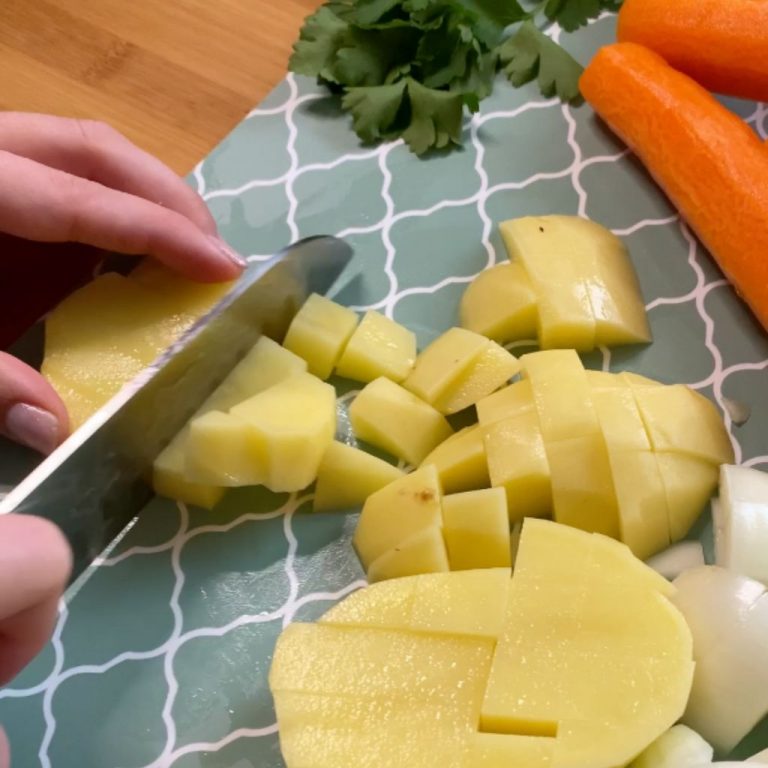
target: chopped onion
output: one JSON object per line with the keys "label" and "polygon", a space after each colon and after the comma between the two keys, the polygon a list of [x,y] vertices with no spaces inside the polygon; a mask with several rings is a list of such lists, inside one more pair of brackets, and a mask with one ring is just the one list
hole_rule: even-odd
{"label": "chopped onion", "polygon": [[721,753],[729,753],[768,712],[768,595],[764,584],[716,566],[704,566],[687,571],[674,581],[678,592],[671,598],[683,614],[691,630],[696,667],[689,703],[682,721],[699,733]]}
{"label": "chopped onion", "polygon": [[768,474],[752,468],[729,465],[722,465],[720,475],[720,501],[712,504],[713,512],[716,564],[768,585]]}
{"label": "chopped onion", "polygon": [[705,564],[704,554],[702,544],[698,541],[684,541],[670,547],[647,560],[646,564],[671,581],[685,571]]}
{"label": "chopped onion", "polygon": [[713,748],[697,733],[684,725],[676,725],[664,733],[653,742],[630,764],[630,768],[691,768],[711,761],[713,757]]}

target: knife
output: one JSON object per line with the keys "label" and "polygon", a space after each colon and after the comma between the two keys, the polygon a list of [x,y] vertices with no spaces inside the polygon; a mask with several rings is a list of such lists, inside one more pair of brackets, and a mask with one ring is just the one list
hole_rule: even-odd
{"label": "knife", "polygon": [[0,514],[14,512],[38,515],[56,523],[63,531],[74,552],[73,581],[110,543],[153,496],[149,480],[154,459],[263,333],[281,342],[290,322],[307,296],[312,292],[324,294],[331,288],[351,259],[352,249],[342,241],[331,237],[314,237],[300,241],[267,260],[250,265],[230,292],[138,377],[130,382],[0,501]]}

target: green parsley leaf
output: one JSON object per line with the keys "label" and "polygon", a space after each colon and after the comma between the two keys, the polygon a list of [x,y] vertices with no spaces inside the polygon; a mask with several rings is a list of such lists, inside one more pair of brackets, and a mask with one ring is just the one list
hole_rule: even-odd
{"label": "green parsley leaf", "polygon": [[349,25],[337,17],[332,11],[325,7],[320,7],[317,11],[306,19],[300,33],[300,37],[293,47],[293,52],[289,60],[289,69],[299,74],[318,77],[331,82],[338,82],[334,73],[334,66],[337,52],[343,45],[349,30]]}
{"label": "green parsley leaf", "polygon": [[605,10],[616,11],[621,4],[621,0],[548,0],[544,9],[545,14],[551,21],[557,21],[562,28],[567,31],[573,31],[586,24],[589,20],[598,16]]}
{"label": "green parsley leaf", "polygon": [[533,22],[527,21],[522,24],[517,33],[507,40],[499,49],[500,58],[505,71],[513,85],[520,86],[536,78],[543,95],[550,97],[556,94],[562,101],[572,101],[579,96],[578,82],[583,68],[571,55],[537,28]]}
{"label": "green parsley leaf", "polygon": [[408,92],[410,104],[410,123],[401,135],[414,153],[421,156],[429,148],[442,148],[452,143],[457,145],[461,143],[461,136],[463,105],[461,94],[456,94],[441,90],[427,88],[411,78],[408,78]]}
{"label": "green parsley leaf", "polygon": [[365,142],[373,142],[390,136],[397,116],[406,93],[406,79],[391,85],[385,85],[366,87],[349,88],[342,100],[342,106],[352,114],[354,128],[358,136]]}

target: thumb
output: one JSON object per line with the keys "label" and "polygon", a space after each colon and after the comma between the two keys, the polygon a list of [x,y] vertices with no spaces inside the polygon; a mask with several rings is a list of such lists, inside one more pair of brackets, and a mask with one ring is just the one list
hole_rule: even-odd
{"label": "thumb", "polygon": [[0,352],[0,434],[44,454],[48,454],[64,440],[70,430],[65,406],[51,385],[34,369],[6,353]]}

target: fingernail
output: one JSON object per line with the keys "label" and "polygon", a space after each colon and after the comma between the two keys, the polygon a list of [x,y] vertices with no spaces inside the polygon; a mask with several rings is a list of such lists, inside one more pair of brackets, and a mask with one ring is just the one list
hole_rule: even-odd
{"label": "fingernail", "polygon": [[216,247],[219,252],[234,264],[241,268],[245,268],[247,264],[245,260],[222,239],[218,236],[210,235],[209,239]]}
{"label": "fingernail", "polygon": [[47,456],[58,444],[60,431],[58,421],[52,413],[41,408],[24,403],[16,403],[5,412],[4,431],[11,439],[27,446]]}

